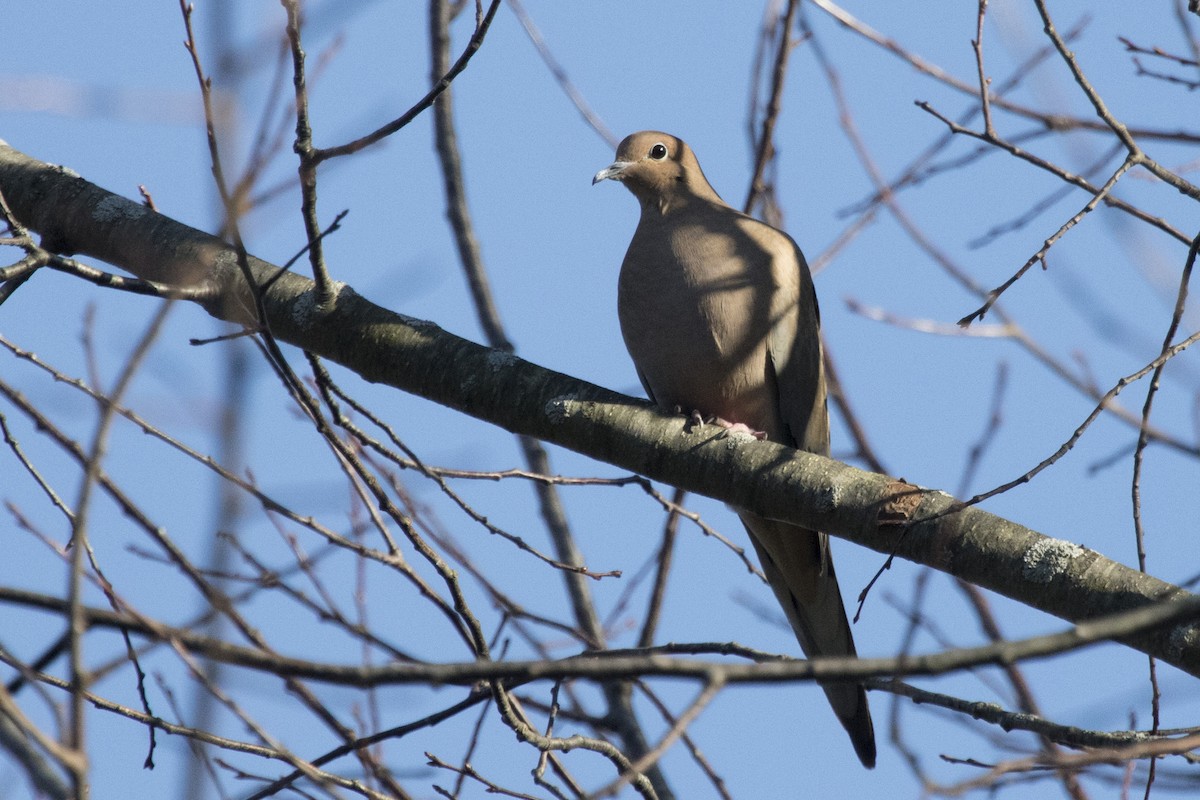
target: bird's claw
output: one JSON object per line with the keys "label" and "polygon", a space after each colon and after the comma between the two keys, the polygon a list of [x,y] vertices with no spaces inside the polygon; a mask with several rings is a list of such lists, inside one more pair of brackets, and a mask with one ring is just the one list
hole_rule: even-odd
{"label": "bird's claw", "polygon": [[[703,428],[707,423],[712,422],[713,418],[711,417],[706,418],[699,410],[692,410],[687,416],[684,426],[684,430],[685,434],[690,434]],[[673,413],[681,415],[685,413],[681,406],[677,405],[673,407]]]}
{"label": "bird's claw", "polygon": [[726,430],[723,435],[738,434],[748,435],[759,441],[765,440],[767,436],[766,431],[756,430],[742,423],[732,423],[716,417],[715,423]]}
{"label": "bird's claw", "polygon": [[[685,432],[690,434],[694,431],[700,430],[707,424],[713,424],[723,429],[721,435],[740,434],[748,435],[760,441],[766,439],[767,435],[765,431],[756,430],[742,423],[730,422],[716,415],[710,415],[706,416],[698,410],[693,409],[689,414],[685,427]],[[682,414],[682,409],[676,405],[675,411]]]}

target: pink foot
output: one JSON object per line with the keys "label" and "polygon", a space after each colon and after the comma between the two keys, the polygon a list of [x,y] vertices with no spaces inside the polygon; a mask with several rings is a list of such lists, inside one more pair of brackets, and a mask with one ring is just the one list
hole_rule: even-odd
{"label": "pink foot", "polygon": [[[757,440],[764,440],[767,436],[766,431],[756,430],[742,423],[730,422],[714,415],[706,416],[698,410],[691,410],[685,430],[690,433],[694,430],[702,429],[706,424],[714,424],[724,429],[726,435],[731,434],[744,434],[752,436]],[[680,407],[676,407],[676,411],[681,411]]]}
{"label": "pink foot", "polygon": [[727,433],[734,433],[747,434],[758,440],[765,440],[767,436],[766,431],[756,430],[742,423],[735,423],[729,422],[718,417],[713,421],[719,426],[725,429]]}

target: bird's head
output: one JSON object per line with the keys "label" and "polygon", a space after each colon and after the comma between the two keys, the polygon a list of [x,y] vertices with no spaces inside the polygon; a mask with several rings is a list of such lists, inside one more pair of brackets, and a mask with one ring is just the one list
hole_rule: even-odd
{"label": "bird's head", "polygon": [[615,161],[594,175],[593,184],[608,179],[622,182],[644,205],[651,204],[663,210],[689,195],[707,196],[715,194],[709,185],[691,148],[680,138],[658,131],[642,131],[628,136],[618,146]]}

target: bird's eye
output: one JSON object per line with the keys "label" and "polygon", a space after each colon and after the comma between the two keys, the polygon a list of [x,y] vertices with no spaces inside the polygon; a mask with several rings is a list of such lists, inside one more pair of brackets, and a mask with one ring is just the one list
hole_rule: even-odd
{"label": "bird's eye", "polygon": [[656,143],[651,148],[649,152],[649,157],[654,160],[660,161],[665,159],[667,157],[668,151],[665,145],[661,143]]}

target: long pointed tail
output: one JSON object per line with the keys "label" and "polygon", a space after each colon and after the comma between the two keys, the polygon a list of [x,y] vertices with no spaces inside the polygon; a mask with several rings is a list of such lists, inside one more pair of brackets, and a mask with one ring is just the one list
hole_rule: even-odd
{"label": "long pointed tail", "polygon": [[[826,535],[749,514],[740,514],[758,554],[764,572],[794,631],[805,654],[810,657],[856,655],[855,646],[831,559]],[[861,685],[841,683],[822,685],[832,708],[849,735],[860,761],[868,768],[874,767],[876,759],[875,737],[865,690]]]}

